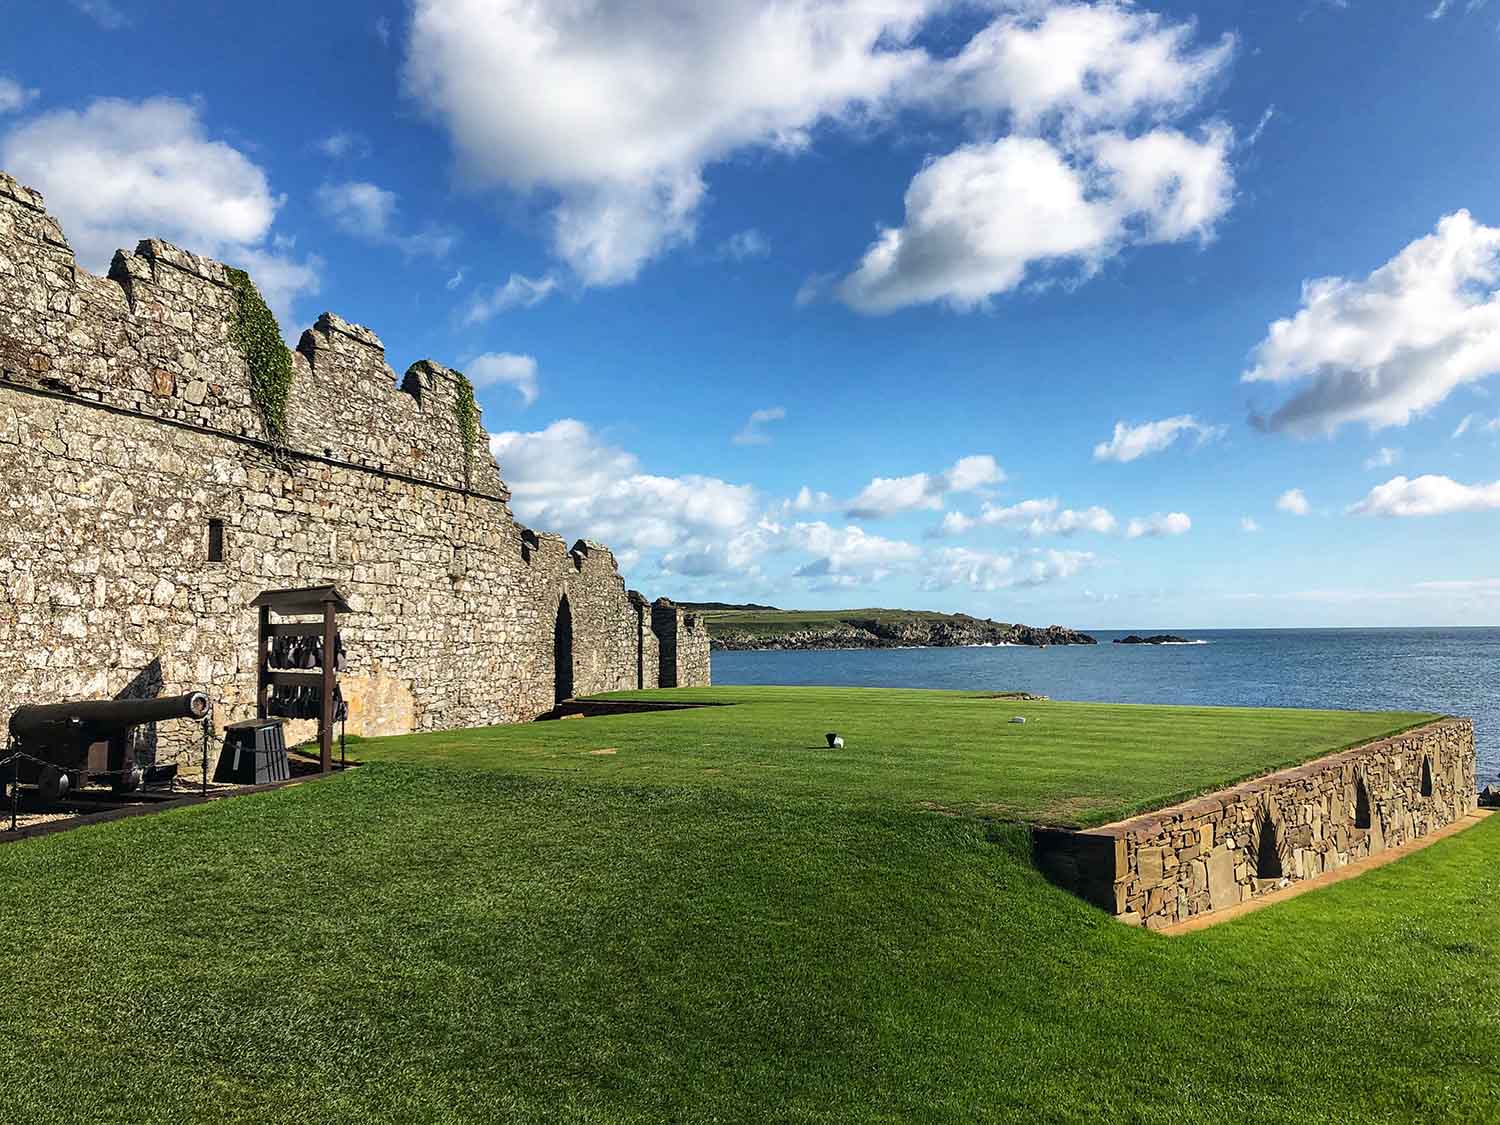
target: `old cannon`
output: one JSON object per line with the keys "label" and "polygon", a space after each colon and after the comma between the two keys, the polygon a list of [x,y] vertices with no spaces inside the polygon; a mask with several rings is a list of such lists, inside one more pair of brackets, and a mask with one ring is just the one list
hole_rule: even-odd
{"label": "old cannon", "polygon": [[132,740],[136,727],[153,722],[177,719],[203,720],[211,710],[208,697],[199,692],[153,699],[96,700],[18,707],[8,720],[13,750],[21,752],[15,777],[21,784],[36,786],[47,799],[57,800],[69,791],[95,783],[108,783],[117,792],[131,791],[148,782],[165,781],[176,775],[176,766],[139,765]]}

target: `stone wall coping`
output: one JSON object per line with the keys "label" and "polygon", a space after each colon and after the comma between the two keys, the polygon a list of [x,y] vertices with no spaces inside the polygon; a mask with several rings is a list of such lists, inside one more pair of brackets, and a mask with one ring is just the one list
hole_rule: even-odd
{"label": "stone wall coping", "polygon": [[213,259],[190,252],[160,239],[146,239],[139,242],[135,252],[136,256],[150,261],[154,264],[164,263],[217,285],[227,287],[229,283],[228,267]]}
{"label": "stone wall coping", "polygon": [[1080,834],[1103,837],[1148,839],[1159,835],[1168,827],[1182,822],[1220,813],[1225,806],[1248,803],[1274,786],[1310,779],[1333,768],[1355,763],[1371,752],[1394,748],[1399,741],[1418,737],[1447,728],[1459,730],[1472,729],[1473,719],[1446,716],[1398,733],[1329,754],[1294,767],[1283,768],[1177,804],[1100,826],[1082,830]]}
{"label": "stone wall coping", "polygon": [[384,353],[384,342],[369,328],[349,321],[330,311],[325,311],[317,318],[313,328],[326,334],[336,332],[363,345]]}
{"label": "stone wall coping", "polygon": [[5,196],[24,206],[36,211],[45,213],[44,199],[41,193],[20,183],[7,173],[0,171],[0,194]]}

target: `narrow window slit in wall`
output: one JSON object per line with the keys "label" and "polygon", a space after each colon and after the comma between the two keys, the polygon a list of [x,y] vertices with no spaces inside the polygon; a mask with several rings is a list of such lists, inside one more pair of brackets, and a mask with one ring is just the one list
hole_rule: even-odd
{"label": "narrow window slit in wall", "polygon": [[1355,776],[1355,804],[1354,827],[1358,829],[1369,829],[1372,823],[1371,802],[1363,776]]}
{"label": "narrow window slit in wall", "polygon": [[1423,757],[1420,792],[1422,797],[1431,797],[1433,793],[1433,781],[1430,756]]}
{"label": "narrow window slit in wall", "polygon": [[1262,818],[1256,838],[1256,877],[1262,879],[1280,879],[1283,873],[1278,836],[1274,820],[1267,814]]}
{"label": "narrow window slit in wall", "polygon": [[208,532],[207,561],[216,563],[224,561],[224,523],[222,519],[213,518],[208,521]]}
{"label": "narrow window slit in wall", "polygon": [[554,628],[554,706],[559,705],[573,697],[574,690],[573,645],[573,623],[570,602],[565,594],[559,602]]}

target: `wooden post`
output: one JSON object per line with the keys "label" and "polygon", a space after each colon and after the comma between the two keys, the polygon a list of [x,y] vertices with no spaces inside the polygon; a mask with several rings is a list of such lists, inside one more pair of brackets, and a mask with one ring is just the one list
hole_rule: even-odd
{"label": "wooden post", "polygon": [[335,705],[334,695],[336,683],[336,652],[337,638],[335,605],[330,599],[323,602],[324,618],[322,668],[322,710],[319,735],[320,747],[321,771],[326,774],[332,772],[332,742],[334,727]]}
{"label": "wooden post", "polygon": [[268,717],[268,693],[270,688],[269,659],[270,609],[266,606],[260,606],[259,611],[257,671],[257,703],[256,718],[263,719]]}

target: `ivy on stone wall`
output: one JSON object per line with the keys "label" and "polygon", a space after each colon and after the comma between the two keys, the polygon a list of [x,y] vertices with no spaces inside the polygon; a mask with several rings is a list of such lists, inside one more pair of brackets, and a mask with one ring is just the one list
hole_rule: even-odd
{"label": "ivy on stone wall", "polygon": [[455,370],[453,374],[457,381],[457,391],[454,401],[454,409],[465,456],[465,477],[467,481],[478,443],[479,427],[478,419],[479,415],[472,383],[463,373]]}
{"label": "ivy on stone wall", "polygon": [[286,439],[286,414],[293,374],[291,353],[284,342],[278,322],[246,271],[230,268],[226,270],[237,299],[237,311],[231,331],[231,339],[243,357],[249,371],[252,397],[263,415],[273,440],[281,444]]}

